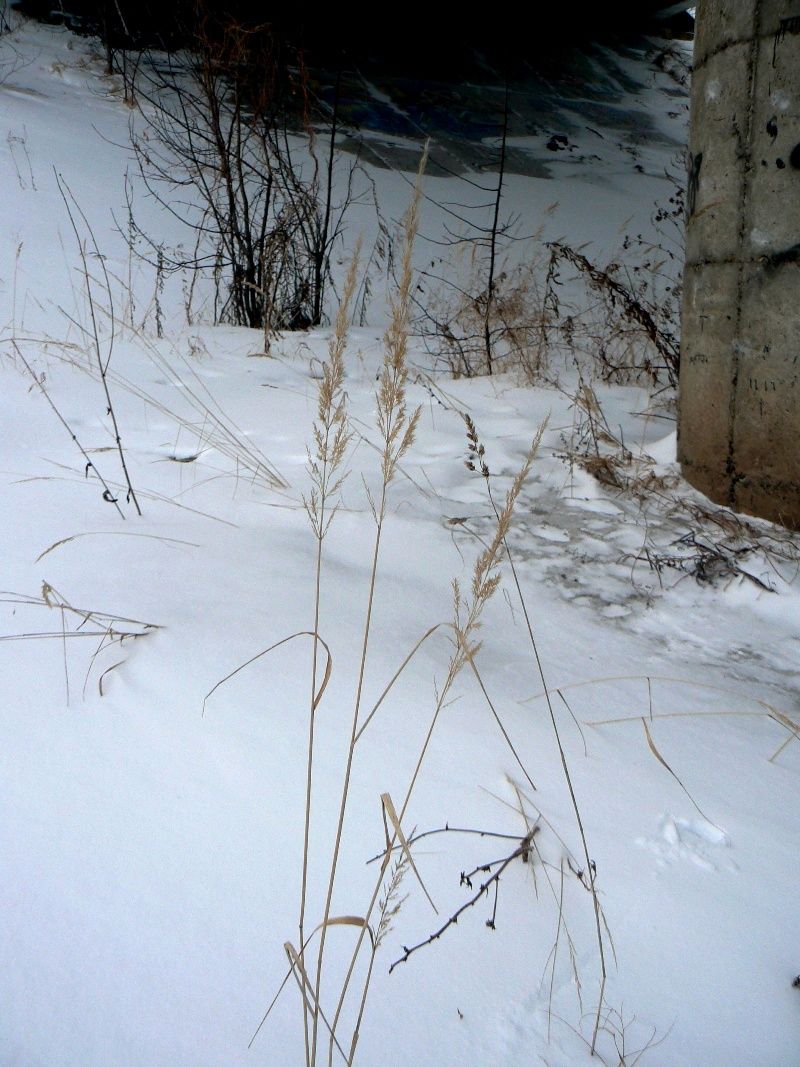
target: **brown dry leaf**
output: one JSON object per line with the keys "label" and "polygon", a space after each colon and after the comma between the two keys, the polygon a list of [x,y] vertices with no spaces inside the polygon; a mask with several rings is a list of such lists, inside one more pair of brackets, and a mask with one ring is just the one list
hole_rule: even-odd
{"label": "brown dry leaf", "polygon": [[359,916],[345,915],[343,916],[329,917],[326,922],[319,923],[312,932],[312,936],[324,927],[337,926],[335,925],[351,926],[366,929],[374,948],[375,940],[372,929],[366,919]]}

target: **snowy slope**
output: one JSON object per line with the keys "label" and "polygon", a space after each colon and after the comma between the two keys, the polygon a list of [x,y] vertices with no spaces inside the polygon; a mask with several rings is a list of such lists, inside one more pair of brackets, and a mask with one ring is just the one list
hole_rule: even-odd
{"label": "snowy slope", "polygon": [[[250,1050],[247,1044],[288,970],[284,942],[297,944],[312,644],[299,637],[249,665],[203,702],[219,680],[275,642],[313,627],[315,543],[303,502],[310,492],[306,455],[331,328],[279,339],[272,358],[258,358],[260,336],[240,328],[183,324],[180,287],[164,294],[165,337],[156,337],[152,276],[132,261],[111,215],[123,212],[128,112],[88,41],[25,23],[13,39],[23,59],[0,83],[3,211],[0,220],[0,482],[2,486],[0,630],[0,860],[2,867],[0,1062],[21,1067],[173,1067],[304,1063],[301,997],[291,978]],[[399,809],[447,673],[453,577],[469,592],[474,561],[493,534],[494,518],[482,476],[467,469],[464,412],[477,424],[500,503],[539,425],[549,417],[542,448],[520,497],[509,538],[595,869],[608,973],[598,1049],[606,1063],[659,1065],[785,1065],[800,1062],[800,918],[793,903],[800,832],[797,658],[800,647],[797,546],[767,524],[752,523],[762,548],[739,558],[741,569],[704,583],[676,568],[678,537],[724,535],[689,509],[703,504],[676,476],[673,427],[642,387],[595,385],[609,423],[657,480],[658,492],[621,493],[569,461],[578,419],[566,370],[555,385],[525,386],[510,376],[454,380],[429,373],[431,354],[412,344],[409,404],[422,406],[416,441],[388,494],[363,701],[371,709],[419,638],[438,623],[381,705],[358,745],[332,915],[363,915],[385,838],[380,796],[389,792]],[[504,564],[502,585],[485,609],[477,667],[494,709],[536,789],[526,779],[470,669],[463,670],[439,718],[403,825],[407,835],[451,826],[508,835],[505,839],[444,832],[420,841],[413,856],[438,917],[410,870],[401,885],[405,899],[378,954],[356,1061],[367,1065],[588,1064],[600,979],[598,945],[581,838],[515,586]],[[325,543],[320,629],[334,664],[318,713],[307,930],[321,919],[358,671],[375,527],[368,495],[379,485],[374,392],[383,354],[384,300],[377,295],[368,325],[352,329],[345,358],[351,439],[341,505]],[[630,218],[645,226],[678,135],[642,145],[636,163],[617,147],[592,167],[566,155],[552,178],[511,175],[507,203],[534,224],[606,254]],[[127,502],[101,384],[93,370],[87,305],[73,236],[52,168],[62,174],[91,224],[114,282],[116,331],[109,383],[141,518]],[[471,898],[459,875],[509,855],[538,818],[531,863],[514,860],[494,887],[434,943],[388,969]],[[322,1004],[331,1009],[359,927],[329,927]],[[410,175],[373,168],[384,217],[396,221],[408,203]],[[73,433],[115,493],[125,518],[108,502],[71,437]],[[442,203],[449,179],[432,176],[425,193]],[[630,102],[635,110],[665,99],[654,74],[650,96]],[[424,206],[423,235],[437,226],[436,205]],[[672,560],[656,574],[643,551]],[[25,360],[70,429],[60,423]]]}

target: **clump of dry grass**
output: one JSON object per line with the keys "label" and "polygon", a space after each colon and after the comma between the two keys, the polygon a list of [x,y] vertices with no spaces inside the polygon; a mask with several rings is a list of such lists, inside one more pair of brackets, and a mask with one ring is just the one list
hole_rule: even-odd
{"label": "clump of dry grass", "polygon": [[44,375],[37,375],[31,364],[26,358],[16,340],[12,340],[12,344],[15,354],[19,359],[48,404],[50,408],[81,454],[85,463],[85,474],[87,478],[91,472],[99,482],[102,488],[102,498],[104,502],[112,504],[121,518],[125,520],[125,515],[119,503],[119,498],[114,492],[109,483],[99,470],[94,460],[78,438],[73,429],[67,421],[53,399],[44,382]]}
{"label": "clump of dry grass", "polygon": [[[315,818],[313,784],[316,754],[315,717],[325,693],[334,663],[321,633],[324,543],[336,513],[347,470],[348,427],[343,364],[349,303],[355,288],[356,267],[351,268],[328,356],[320,378],[308,466],[311,490],[305,502],[316,547],[313,629],[294,634],[256,656],[249,663],[296,638],[312,639],[312,652],[306,768],[304,842],[297,944],[285,942],[289,966],[284,985],[293,977],[301,993],[306,1067],[316,1067],[325,1057],[331,1065],[336,1054],[352,1065],[368,1002],[376,956],[402,906],[401,884],[410,871],[436,910],[414,860],[404,822],[441,714],[452,700],[454,683],[467,664],[477,673],[475,659],[480,649],[479,633],[483,611],[497,590],[513,513],[533,463],[542,433],[536,436],[497,513],[494,531],[475,562],[468,591],[454,581],[452,617],[447,625],[433,625],[417,641],[371,708],[364,707],[364,686],[373,634],[375,600],[383,537],[392,486],[414,443],[421,410],[409,404],[408,342],[413,285],[412,250],[417,229],[421,191],[419,182],[405,221],[400,277],[384,346],[384,358],[376,392],[376,425],[380,484],[368,497],[374,525],[370,567],[366,578],[367,602],[361,631],[359,657],[353,680],[353,701],[330,864],[319,874],[312,867],[309,843]],[[389,693],[424,642],[439,632],[451,634],[448,665],[400,804],[387,792],[379,797],[387,841],[367,906],[340,914],[333,911],[334,893],[342,877],[341,860],[354,766],[364,734],[372,726]],[[329,929],[343,926],[354,930],[354,945],[337,977],[326,953]],[[311,879],[321,876],[325,902],[321,915],[310,930],[308,903]],[[335,988],[337,1001],[330,1011],[322,1007],[323,992]],[[352,1021],[348,1038],[341,1037],[345,1008]],[[507,741],[512,744],[495,710],[494,715]],[[324,665],[320,671],[319,656],[324,653]]]}
{"label": "clump of dry grass", "polygon": [[[172,388],[174,396],[179,399],[182,410],[172,407],[134,381],[109,367],[106,371],[107,379],[141,401],[150,408],[177,425],[180,432],[186,432],[198,441],[198,449],[212,449],[228,460],[238,476],[245,477],[272,490],[284,491],[289,484],[269,459],[221,407],[189,360],[175,350],[166,356],[161,346],[141,332],[117,320],[116,327],[121,337],[132,342],[153,364]],[[99,381],[97,366],[79,358],[73,346],[56,345],[55,357]],[[110,322],[112,313],[98,301],[96,308],[98,317]],[[183,374],[178,368],[183,363]],[[147,495],[140,490],[139,497]]]}
{"label": "clump of dry grass", "polygon": [[[97,375],[102,385],[105,401],[106,413],[110,420],[123,478],[127,489],[126,500],[134,505],[137,515],[141,516],[142,512],[132,482],[109,384],[108,370],[112,357],[115,339],[113,305],[110,280],[93,231],[83,211],[62,176],[54,171],[57,186],[65,206],[78,249],[81,262],[90,322],[89,336]],[[109,308],[112,327],[106,351],[102,349],[92,278],[88,264],[88,250],[100,265],[105,293]],[[76,212],[88,234],[90,245],[87,251],[87,241],[81,237],[76,219]]]}
{"label": "clump of dry grass", "polygon": [[[561,347],[585,369],[590,369],[606,381],[622,383],[676,384],[679,366],[679,338],[676,325],[680,303],[680,282],[669,277],[664,281],[664,261],[655,254],[629,266],[623,261],[602,266],[592,261],[581,251],[563,242],[556,241],[547,243],[549,258],[542,304],[549,311],[545,325],[548,332],[547,342],[554,348]],[[584,286],[586,298],[581,304],[564,301],[562,271]],[[629,241],[621,251],[627,252]]]}
{"label": "clump of dry grass", "polygon": [[[423,766],[435,729],[443,711],[452,698],[454,683],[466,664],[472,663],[480,648],[478,634],[484,609],[497,589],[500,579],[499,568],[503,558],[505,539],[509,530],[514,508],[534,461],[540,438],[540,433],[534,440],[521,468],[508,491],[503,508],[498,512],[496,529],[491,539],[474,564],[469,596],[464,596],[457,581],[453,581],[453,613],[449,628],[453,637],[450,657],[444,681],[439,690],[436,702],[399,810],[387,795],[382,798],[384,809],[390,809],[392,830],[387,829],[385,849],[371,898],[363,914],[364,924],[358,935],[342,987],[333,1021],[334,1033],[338,1023],[373,912],[378,904],[387,869],[391,862],[394,848],[399,841],[412,866],[408,842],[403,836],[402,825]],[[372,972],[371,961],[358,1003],[357,1024],[351,1040],[351,1063],[356,1048],[360,1023],[364,1015]],[[364,727],[372,721],[377,706],[365,720]],[[437,628],[431,628],[422,640],[426,639]],[[363,728],[356,736],[356,743],[363,732]]]}
{"label": "clump of dry grass", "polygon": [[582,469],[619,498],[627,497],[637,504],[637,522],[642,521],[647,531],[640,548],[619,558],[633,568],[644,564],[657,576],[660,587],[668,587],[670,574],[676,582],[691,576],[700,585],[713,585],[740,579],[752,583],[766,591],[774,592],[777,583],[794,581],[800,569],[800,538],[791,532],[738,514],[724,507],[710,506],[682,482],[677,469],[660,470],[643,445],[628,447],[620,431],[613,432],[594,386],[579,373],[577,387],[570,397],[574,420],[570,432],[562,432],[563,450],[560,454],[570,467]]}
{"label": "clump of dry grass", "polygon": [[585,471],[607,488],[626,493],[639,498],[672,489],[679,480],[675,474],[656,474],[654,460],[641,448],[634,450],[627,445],[620,434],[611,429],[601,402],[593,385],[579,373],[577,387],[570,397],[573,414],[573,424],[570,432],[562,434],[564,449],[562,455],[572,469],[576,467]]}
{"label": "clump of dry grass", "polygon": [[548,316],[541,280],[542,272],[540,258],[534,255],[522,264],[505,266],[493,280],[490,291],[473,247],[466,262],[455,266],[457,281],[446,279],[432,286],[420,320],[429,349],[455,377],[472,377],[490,373],[486,348],[492,353],[492,373],[518,373],[527,382],[540,381],[547,371],[549,359]]}
{"label": "clump of dry grass", "polygon": [[[379,439],[381,484],[377,492],[368,496],[375,526],[366,608],[339,807],[322,917],[309,935],[306,914],[310,876],[309,842],[313,817],[313,783],[316,713],[330,677],[333,659],[320,633],[321,593],[324,542],[336,513],[347,472],[345,461],[350,435],[344,389],[344,360],[350,304],[356,287],[357,259],[351,264],[329,351],[318,385],[317,416],[312,430],[313,446],[307,451],[311,490],[304,502],[316,544],[314,623],[312,631],[295,634],[269,647],[218,683],[211,692],[243,668],[281,645],[298,637],[312,638],[312,656],[306,774],[304,842],[298,930],[299,949],[286,942],[290,971],[302,992],[305,1056],[308,1067],[319,1062],[321,1029],[328,1032],[331,1058],[335,1049],[351,1063],[357,1041],[357,1029],[351,1040],[350,1054],[345,1054],[336,1034],[341,1009],[353,969],[347,975],[332,1023],[322,1008],[320,996],[326,959],[325,952],[328,930],[334,926],[351,926],[360,929],[353,967],[364,939],[368,937],[372,951],[359,1018],[363,1013],[375,953],[400,907],[399,885],[407,867],[414,867],[409,851],[384,884],[383,869],[375,897],[365,916],[331,914],[345,824],[357,742],[383,699],[364,718],[362,707],[365,677],[370,643],[382,537],[388,509],[389,489],[413,443],[421,409],[409,410],[407,399],[408,374],[407,357],[411,293],[413,284],[412,251],[418,224],[423,162],[415,193],[404,223],[404,245],[398,290],[393,300],[390,325],[385,336],[384,359],[376,393],[376,427]],[[384,810],[394,816],[394,838],[401,829],[389,797],[383,798]],[[383,885],[384,891],[379,908],[377,934],[369,923]],[[319,935],[314,966],[308,964],[310,940]],[[325,666],[319,681],[318,661],[320,648],[325,652]],[[384,691],[384,697],[403,669]]]}
{"label": "clump of dry grass", "polygon": [[679,523],[685,531],[678,536],[671,535],[666,544],[651,535],[631,560],[635,564],[644,562],[657,576],[663,587],[666,574],[674,574],[676,582],[690,575],[699,585],[712,585],[737,580],[748,581],[765,590],[773,592],[783,583],[792,584],[800,571],[800,536],[769,523],[739,515],[728,509],[709,505],[696,494],[676,491],[672,493],[653,493],[653,498],[662,508],[665,516],[674,524]]}

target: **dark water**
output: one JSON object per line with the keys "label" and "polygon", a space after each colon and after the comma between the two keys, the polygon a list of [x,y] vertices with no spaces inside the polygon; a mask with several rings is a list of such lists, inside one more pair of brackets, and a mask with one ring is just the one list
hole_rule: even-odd
{"label": "dark water", "polygon": [[[635,151],[654,143],[681,147],[682,137],[678,126],[674,137],[664,130],[663,113],[677,117],[688,103],[688,85],[656,74],[673,48],[671,42],[646,39],[634,44],[588,45],[560,56],[557,68],[546,62],[519,64],[508,81],[507,149],[506,166],[509,172],[545,178],[553,176],[565,160],[590,161],[606,140]],[[346,133],[340,143],[380,166],[413,170],[426,137],[431,139],[429,173],[461,173],[467,170],[496,170],[506,107],[506,84],[504,72],[478,56],[467,76],[457,80],[451,77],[410,76],[369,60],[339,73],[337,114]],[[336,78],[331,72],[316,71],[316,92],[331,114],[337,101]],[[657,80],[660,102],[658,117],[643,100]]]}
{"label": "dark water", "polygon": [[[506,121],[508,142],[505,165],[509,172],[544,178],[556,175],[565,161],[591,162],[605,140],[634,153],[650,143],[681,145],[681,136],[672,140],[652,111],[637,104],[670,46],[669,40],[642,36],[644,30],[656,30],[663,37],[692,30],[689,17],[653,22],[653,12],[667,6],[667,0],[616,0],[507,7],[491,15],[467,16],[464,8],[430,3],[422,13],[396,8],[379,25],[354,5],[335,5],[321,11],[249,0],[205,1],[205,8],[190,0],[19,0],[14,6],[33,16],[101,37],[110,48],[174,48],[192,38],[201,9],[209,25],[224,26],[229,18],[265,30],[279,43],[278,60],[291,66],[302,55],[306,82],[322,108],[321,129],[336,107],[340,147],[382,167],[414,170],[424,141],[430,139],[429,174],[497,169],[500,133]],[[686,103],[688,89],[677,82],[660,86],[666,98],[658,111],[678,113]]]}

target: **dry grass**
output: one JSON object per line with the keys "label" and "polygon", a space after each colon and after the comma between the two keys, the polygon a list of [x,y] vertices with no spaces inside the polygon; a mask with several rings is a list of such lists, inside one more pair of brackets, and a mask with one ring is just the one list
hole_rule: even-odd
{"label": "dry grass", "polygon": [[540,381],[547,372],[549,360],[549,344],[541,277],[541,263],[537,257],[516,266],[507,266],[494,278],[490,296],[474,246],[469,251],[465,262],[456,264],[454,271],[457,280],[434,279],[419,321],[426,343],[439,362],[455,377],[472,377],[489,373],[487,358],[487,342],[492,353],[492,373],[516,373],[526,382]]}
{"label": "dry grass", "polygon": [[[31,627],[15,632],[0,635],[0,643],[23,641],[56,641],[60,645],[64,677],[66,703],[70,704],[71,696],[70,668],[75,663],[69,647],[76,643],[82,644],[88,640],[93,642],[91,651],[81,665],[85,668],[81,692],[84,699],[92,673],[107,661],[103,654],[110,649],[121,649],[126,643],[138,640],[154,633],[159,629],[158,625],[107,612],[76,606],[45,580],[39,595],[22,594],[13,592],[0,592],[0,604],[9,605],[16,624],[25,619],[31,619]],[[123,663],[127,657],[123,656],[96,674],[99,695],[103,696],[107,677]],[[43,630],[37,623],[43,613],[50,619],[54,612],[58,619],[58,627]]]}
{"label": "dry grass", "polygon": [[[300,990],[306,1067],[340,1056],[350,1065],[355,1060],[361,1026],[366,1012],[376,956],[402,906],[401,883],[410,871],[433,904],[412,855],[413,834],[407,835],[403,824],[441,714],[453,698],[454,683],[466,665],[476,669],[482,611],[498,588],[513,511],[532,466],[541,434],[536,437],[496,516],[495,530],[474,564],[468,592],[453,582],[453,614],[448,626],[432,625],[416,642],[371,708],[364,708],[364,684],[373,638],[374,609],[382,539],[392,485],[413,445],[420,411],[409,407],[407,351],[413,278],[411,256],[417,226],[420,184],[407,215],[400,279],[385,340],[384,360],[376,394],[376,430],[378,437],[379,488],[367,496],[375,526],[367,583],[367,604],[362,629],[338,813],[327,874],[313,868],[309,845],[315,816],[314,771],[316,756],[315,718],[332,671],[332,660],[320,632],[324,606],[321,595],[325,539],[335,517],[341,488],[346,476],[349,432],[344,384],[343,358],[346,341],[347,306],[355,287],[356,267],[351,268],[328,357],[319,380],[317,412],[308,462],[311,491],[305,503],[317,548],[314,587],[314,626],[309,632],[284,638],[232,672],[228,678],[285,643],[301,636],[312,641],[306,772],[304,842],[297,945],[285,943],[289,966],[282,989],[292,976]],[[397,804],[387,792],[380,797],[386,840],[371,895],[364,907],[333,914],[334,893],[342,876],[340,857],[347,826],[353,769],[362,739],[383,708],[386,697],[425,642],[448,631],[451,637],[448,665],[406,787]],[[348,961],[337,976],[326,952],[328,931],[335,926],[349,927],[355,935]],[[323,879],[325,907],[311,930],[306,907],[311,881]],[[322,1007],[322,991],[338,989],[331,1011]],[[326,652],[323,681],[318,681],[318,648]],[[347,1039],[341,1035],[346,1008],[352,1021]],[[511,741],[495,711],[495,720],[516,757]]]}
{"label": "dry grass", "polygon": [[[549,332],[549,344],[566,351],[569,363],[576,362],[585,373],[590,372],[609,382],[676,386],[679,366],[679,339],[676,325],[679,313],[680,282],[663,279],[665,262],[656,255],[647,256],[643,263],[625,264],[624,258],[629,258],[629,243],[623,249],[623,259],[601,266],[591,261],[584,252],[562,242],[550,242],[547,246],[550,255],[542,303],[549,313],[545,323]],[[564,281],[583,287],[584,295],[576,300],[564,300]]]}
{"label": "dry grass", "polygon": [[[491,486],[490,471],[485,458],[485,449],[471,420],[467,417],[468,439],[472,457],[468,463],[472,470],[479,471],[485,482],[488,497],[497,520],[496,538],[508,562],[524,619],[537,675],[541,682],[551,724],[572,806],[585,860],[584,872],[593,903],[600,968],[600,976],[596,1015],[591,1042],[591,1053],[595,1053],[602,1015],[605,1008],[605,989],[607,980],[606,941],[603,928],[604,920],[596,886],[596,867],[590,856],[581,810],[574,788],[567,758],[532,624],[514,560],[507,539],[508,525],[503,518],[513,510],[512,492],[521,490],[525,475],[515,481],[504,508],[500,510],[495,502]],[[529,467],[546,427],[542,425],[526,460]]]}
{"label": "dry grass", "polygon": [[[274,465],[224,410],[186,357],[175,351],[165,354],[160,345],[139,331],[117,320],[116,327],[120,339],[134,344],[137,350],[147,357],[172,389],[174,397],[179,398],[183,411],[171,406],[125,375],[110,368],[106,372],[107,380],[122,389],[177,426],[180,433],[185,433],[196,443],[195,450],[198,456],[204,451],[213,450],[230,463],[229,472],[234,476],[278,492],[288,489],[288,483]],[[86,359],[82,347],[45,338],[32,337],[17,341],[17,349],[23,343],[40,349],[44,347],[52,357],[67,366],[77,369],[95,381],[101,381],[96,365]],[[108,310],[101,306],[97,308],[98,317],[108,320]],[[138,489],[137,496],[146,498],[148,493]]]}
{"label": "dry grass", "polygon": [[[326,941],[345,825],[351,778],[360,723],[365,676],[372,630],[373,612],[383,530],[387,515],[388,494],[401,462],[412,446],[419,417],[419,409],[408,412],[406,398],[408,371],[406,364],[410,309],[410,295],[413,278],[411,260],[421,197],[421,177],[426,163],[423,156],[414,197],[405,219],[405,237],[399,286],[392,303],[391,321],[384,340],[384,359],[376,396],[377,412],[376,423],[380,444],[381,485],[376,498],[370,495],[369,500],[375,526],[366,610],[355,689],[349,741],[344,770],[338,818],[321,923],[314,984],[315,1001],[319,1001],[325,957]],[[311,1020],[311,1035],[306,1031],[307,1064],[316,1065],[318,1056],[319,1015],[315,1012]],[[352,971],[352,967],[345,981],[333,1020],[333,1031],[329,1048],[329,1059],[333,1054],[333,1040]],[[352,964],[354,968],[371,916],[371,907],[364,916]],[[350,1063],[355,1055],[357,1031],[351,1040]],[[368,980],[362,997],[365,1003],[368,986]]]}
{"label": "dry grass", "polygon": [[[349,269],[329,351],[329,359],[324,365],[318,391],[317,419],[313,427],[314,451],[309,450],[308,459],[311,493],[305,504],[316,543],[314,591],[314,637],[312,658],[308,740],[306,764],[306,785],[301,893],[298,925],[301,963],[305,964],[305,919],[308,885],[309,842],[312,814],[312,798],[316,711],[319,700],[317,684],[319,633],[324,540],[337,510],[340,494],[346,475],[343,465],[351,434],[348,426],[344,382],[345,377],[344,362],[350,306],[356,286],[359,256],[357,250]],[[310,1018],[307,999],[303,997],[305,1054],[307,1063],[311,1063]],[[323,937],[329,918],[327,914],[323,926]]]}

